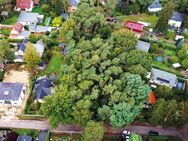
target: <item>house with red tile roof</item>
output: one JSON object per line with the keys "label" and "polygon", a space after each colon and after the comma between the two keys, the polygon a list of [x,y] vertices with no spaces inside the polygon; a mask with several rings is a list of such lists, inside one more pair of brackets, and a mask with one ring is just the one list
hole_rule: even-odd
{"label": "house with red tile roof", "polygon": [[18,10],[30,11],[31,12],[33,8],[34,2],[31,0],[16,0],[16,10],[20,11]]}
{"label": "house with red tile roof", "polygon": [[136,22],[132,21],[128,21],[124,23],[124,27],[125,27],[134,32],[137,36],[138,37],[140,37],[142,33],[144,26],[143,24]]}
{"label": "house with red tile roof", "polygon": [[25,31],[24,26],[20,23],[16,23],[13,27],[10,33],[9,38],[14,39],[25,39],[29,37],[30,33],[29,31]]}

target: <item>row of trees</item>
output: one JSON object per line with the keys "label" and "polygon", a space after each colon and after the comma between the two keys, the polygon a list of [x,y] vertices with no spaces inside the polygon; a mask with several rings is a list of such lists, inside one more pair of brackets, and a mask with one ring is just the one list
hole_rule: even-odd
{"label": "row of trees", "polygon": [[[60,85],[56,88],[56,92],[52,95],[46,98],[46,102],[43,104],[41,109],[44,114],[48,116],[51,123],[54,127],[60,122],[68,122],[72,121],[81,125],[85,125],[90,120],[108,121],[113,127],[120,127],[128,124],[133,121],[136,116],[140,114],[144,101],[147,101],[150,90],[149,86],[145,84],[140,75],[137,74],[137,70],[143,75],[145,71],[150,69],[152,60],[149,54],[134,49],[137,41],[135,34],[131,31],[110,25],[107,24],[104,15],[99,7],[92,6],[86,2],[80,5],[78,9],[63,25],[58,38],[66,43],[68,47],[68,53],[66,57],[67,63],[66,74],[62,77]],[[100,34],[106,25],[112,29],[104,38],[102,38],[104,34]],[[131,74],[131,67],[135,70],[135,74]]]}

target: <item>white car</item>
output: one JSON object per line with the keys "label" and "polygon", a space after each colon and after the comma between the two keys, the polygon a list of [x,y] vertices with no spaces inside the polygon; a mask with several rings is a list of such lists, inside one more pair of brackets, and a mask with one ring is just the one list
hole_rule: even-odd
{"label": "white car", "polygon": [[123,130],[122,134],[126,135],[130,135],[131,134],[130,131]]}

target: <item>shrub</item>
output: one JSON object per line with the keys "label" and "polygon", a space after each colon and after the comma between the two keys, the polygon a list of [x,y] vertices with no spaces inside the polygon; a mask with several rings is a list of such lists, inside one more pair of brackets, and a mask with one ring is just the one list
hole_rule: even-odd
{"label": "shrub", "polygon": [[183,68],[186,69],[188,68],[188,58],[185,59],[181,62],[183,63],[181,63]]}
{"label": "shrub", "polygon": [[4,77],[4,71],[0,71],[0,81],[2,81]]}

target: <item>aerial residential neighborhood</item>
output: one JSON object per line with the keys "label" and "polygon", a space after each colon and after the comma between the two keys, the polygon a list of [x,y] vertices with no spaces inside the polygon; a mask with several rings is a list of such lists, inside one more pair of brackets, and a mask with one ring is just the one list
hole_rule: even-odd
{"label": "aerial residential neighborhood", "polygon": [[188,0],[0,0],[0,141],[188,141]]}

